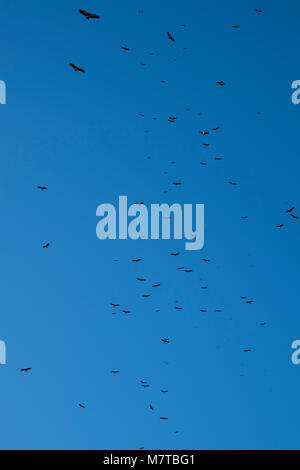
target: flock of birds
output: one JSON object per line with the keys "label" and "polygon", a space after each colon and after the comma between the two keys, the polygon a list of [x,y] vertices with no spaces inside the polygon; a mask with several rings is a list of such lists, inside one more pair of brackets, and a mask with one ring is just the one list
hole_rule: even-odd
{"label": "flock of birds", "polygon": [[[117,315],[118,311],[128,316],[133,312],[127,307],[122,305],[117,301],[113,301],[109,304],[113,309],[112,315]],[[81,9],[77,12],[88,20],[100,20],[100,15]],[[216,132],[220,129],[220,125],[208,130],[200,130],[199,133],[204,137]],[[295,213],[295,205],[286,210],[286,214],[295,220],[299,218]],[[71,62],[69,64],[75,72],[85,73],[86,69]],[[241,301],[248,305],[254,304],[254,300],[243,295],[239,297]],[[188,267],[179,265],[175,268],[186,273],[191,273],[194,271]],[[176,38],[168,30],[165,37],[172,42],[176,42]],[[140,384],[142,388],[149,388],[150,384],[145,380],[140,380]],[[140,277],[136,277],[137,282],[147,284],[147,278],[138,276]],[[150,283],[151,289],[157,289],[161,286],[160,282]],[[176,123],[176,116],[169,116],[168,121],[171,125]],[[165,344],[170,344],[171,339],[167,337],[162,337],[161,342]],[[218,80],[215,84],[221,87],[226,86],[226,82],[222,80]],[[183,308],[176,300],[174,308],[177,310],[183,310]],[[179,181],[173,181],[172,186],[176,188],[183,184]],[[33,370],[29,367],[21,368],[21,372],[27,373]],[[134,263],[140,263],[143,261],[142,257],[130,260]],[[130,48],[124,45],[120,45],[121,49],[125,52],[129,52]],[[41,191],[46,191],[48,187],[40,185],[36,187]],[[152,294],[146,291],[141,298],[149,298]],[[50,241],[42,245],[43,250],[50,247]],[[170,253],[172,257],[176,258],[180,256],[180,252]],[[151,402],[148,406],[151,412],[155,412],[155,408]],[[211,263],[211,258],[202,258],[203,263]],[[259,9],[254,9],[255,14],[263,14],[263,10]],[[248,347],[242,350],[245,353],[251,353],[252,349]],[[232,186],[238,186],[238,183],[234,181],[227,181]],[[121,370],[112,370],[111,373],[115,375],[119,374]],[[275,226],[277,228],[283,228],[285,224],[281,223]],[[207,308],[201,308],[200,313],[207,313]],[[78,403],[79,408],[85,408],[86,404]],[[168,420],[167,416],[160,416],[160,420]],[[161,393],[168,394],[168,389],[162,389]],[[201,289],[205,290],[209,287],[202,284]],[[248,219],[248,215],[243,215],[240,219]],[[219,308],[214,311],[221,314],[222,309]],[[235,29],[241,26],[236,24],[231,27]],[[260,326],[265,326],[267,322],[260,322]],[[143,118],[146,116],[140,112],[139,117]],[[223,157],[216,157],[215,160],[220,161]],[[164,191],[165,194],[173,188],[169,188]],[[209,146],[209,143],[203,143],[202,146]],[[202,161],[200,165],[207,165],[207,163]],[[139,10],[138,13],[143,14],[144,10]],[[148,55],[155,55],[151,51]],[[135,204],[144,204],[142,201]],[[143,62],[141,66],[147,66]],[[186,111],[190,111],[190,108],[186,108]],[[166,80],[161,80],[164,84]],[[173,433],[178,434],[178,430]],[[181,26],[186,27],[183,23]],[[157,120],[154,116],[152,119]],[[175,164],[174,161],[169,163]],[[119,262],[116,258],[114,261]],[[160,310],[156,310],[158,313]]]}

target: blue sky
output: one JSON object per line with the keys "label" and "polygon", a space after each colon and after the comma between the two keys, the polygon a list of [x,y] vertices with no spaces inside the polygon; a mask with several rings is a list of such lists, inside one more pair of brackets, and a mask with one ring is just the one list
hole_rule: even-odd
{"label": "blue sky", "polygon": [[[214,2],[142,0],[129,2],[88,0],[77,4],[70,0],[46,2],[1,2],[0,34],[2,42],[0,79],[7,83],[7,105],[0,105],[1,129],[0,187],[1,200],[0,337],[7,344],[7,365],[0,366],[1,449],[279,449],[298,449],[300,367],[291,364],[291,343],[300,336],[298,304],[299,223],[284,212],[294,204],[300,216],[299,185],[299,146],[298,131],[300,107],[291,103],[291,82],[300,78],[297,54],[299,2],[292,0],[285,4],[278,0]],[[184,241],[101,241],[96,238],[96,207],[102,203],[117,204],[118,195],[127,195],[129,202],[205,204],[205,247],[200,252],[184,251]],[[87,20],[76,11],[80,8],[102,15],[100,20]],[[111,302],[119,303],[133,313],[112,315]],[[86,74],[75,73],[69,66],[69,61],[86,69]],[[219,126],[220,130],[203,138],[198,132]],[[182,181],[182,185],[165,194],[173,181]],[[249,306],[240,301],[240,295],[256,301]],[[176,269],[180,265],[194,270],[189,274]],[[147,380],[151,387],[143,389],[138,381]],[[36,185],[47,185],[48,191],[38,192]],[[166,36],[167,30],[177,39],[173,44]],[[176,125],[169,124],[168,116],[177,116]],[[24,367],[33,367],[27,375],[18,371]],[[162,344],[161,337],[171,338],[170,344]],[[136,277],[145,277],[148,283],[138,283]],[[140,264],[131,263],[133,258],[144,258]],[[227,83],[223,88],[215,84],[219,79]],[[176,258],[169,256],[174,250],[182,253]],[[46,251],[41,246],[48,241],[52,244]],[[263,14],[254,13],[254,8],[264,9]],[[157,291],[150,286],[161,282]],[[175,310],[176,300],[183,310]],[[282,230],[274,227],[284,222]],[[121,46],[131,47],[128,53]]]}

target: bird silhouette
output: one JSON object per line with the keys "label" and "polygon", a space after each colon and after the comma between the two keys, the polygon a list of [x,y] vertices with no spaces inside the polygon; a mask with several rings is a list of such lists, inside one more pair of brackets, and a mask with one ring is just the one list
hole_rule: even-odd
{"label": "bird silhouette", "polygon": [[79,8],[79,13],[86,17],[86,19],[98,19],[101,17],[97,14],[90,13],[84,10],[80,9]]}
{"label": "bird silhouette", "polygon": [[167,31],[167,35],[170,40],[174,42],[175,42],[175,40],[173,36],[168,32]]}
{"label": "bird silhouette", "polygon": [[77,66],[73,63],[68,64],[73,68],[75,72],[79,71],[80,72],[85,73],[85,70],[84,69]]}

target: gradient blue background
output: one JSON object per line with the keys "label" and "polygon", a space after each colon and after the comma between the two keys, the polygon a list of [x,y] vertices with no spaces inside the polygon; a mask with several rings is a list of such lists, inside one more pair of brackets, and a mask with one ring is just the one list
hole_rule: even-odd
{"label": "gradient blue background", "polygon": [[[300,338],[299,301],[299,223],[283,212],[294,204],[300,216],[299,183],[299,131],[300,107],[291,103],[291,82],[300,78],[298,46],[300,6],[296,0],[226,1],[203,2],[195,1],[60,1],[44,2],[32,0],[1,2],[0,33],[2,47],[0,79],[7,83],[7,106],[0,106],[1,132],[0,188],[1,200],[0,338],[7,343],[7,365],[0,367],[1,449],[190,449],[257,449],[300,448],[299,430],[300,414],[299,402],[300,368],[291,364],[291,341]],[[96,206],[106,202],[117,204],[118,195],[128,195],[129,203],[205,203],[205,248],[197,253],[184,251],[184,241],[101,241],[96,238]],[[78,7],[101,14],[101,20],[88,21],[77,12]],[[132,315],[112,314],[111,301],[131,310]],[[74,73],[67,63],[71,61],[86,69],[86,74]],[[204,138],[198,132],[218,126],[222,129]],[[240,302],[242,294],[256,301],[251,306]],[[164,194],[175,180],[182,181],[182,186]],[[177,270],[178,266],[194,269],[191,275]],[[148,380],[151,387],[143,390],[138,380]],[[166,118],[176,115],[177,123],[171,126]],[[29,374],[18,372],[21,367],[33,367]],[[47,185],[49,191],[39,192],[36,185]],[[169,346],[160,342],[161,337],[171,337]],[[166,30],[173,34],[177,42],[168,41]],[[147,277],[147,284],[138,283],[135,277]],[[227,87],[216,86],[216,80],[225,80]],[[128,54],[120,49],[121,44],[132,48]],[[169,256],[174,250],[182,253],[177,259]],[[262,16],[254,13],[254,7],[264,9]],[[138,264],[129,261],[140,256],[144,261]],[[40,248],[48,240],[51,244],[47,251]],[[161,282],[160,289],[151,289],[152,283]],[[211,264],[201,261],[204,256],[212,259]],[[140,296],[149,292],[153,295],[147,300]],[[238,182],[238,187],[229,186],[229,180]],[[183,310],[174,310],[176,299]],[[119,368],[119,376],[109,373]],[[77,403],[87,404],[83,411]],[[285,223],[283,230],[274,226]],[[242,353],[249,346],[251,354]]]}

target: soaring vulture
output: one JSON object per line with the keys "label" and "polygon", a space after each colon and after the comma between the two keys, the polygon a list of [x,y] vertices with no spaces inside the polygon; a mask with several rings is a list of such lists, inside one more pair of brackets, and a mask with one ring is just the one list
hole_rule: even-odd
{"label": "soaring vulture", "polygon": [[79,71],[80,72],[85,73],[85,70],[84,69],[77,66],[73,63],[69,63],[69,65],[73,68],[75,72]]}
{"label": "soaring vulture", "polygon": [[100,17],[99,15],[87,12],[87,11],[80,9],[79,8],[78,12],[87,18],[85,19],[99,19]]}

